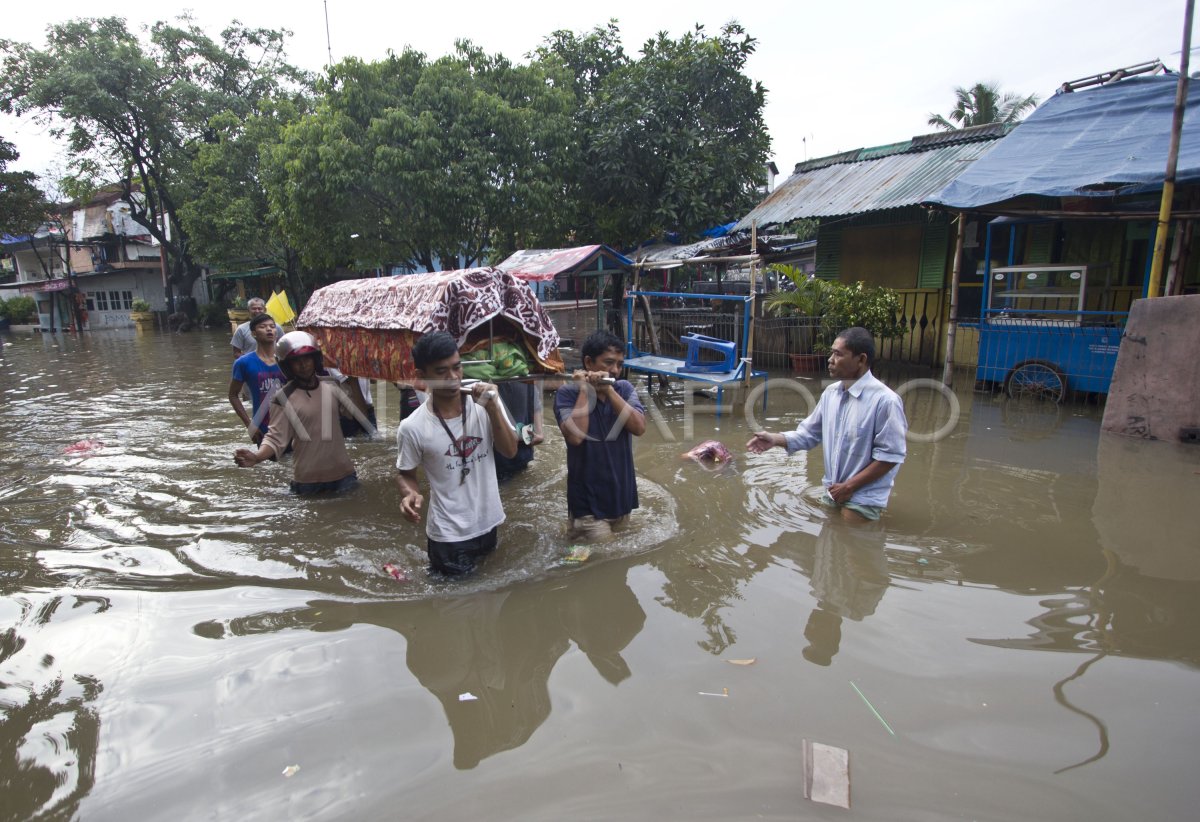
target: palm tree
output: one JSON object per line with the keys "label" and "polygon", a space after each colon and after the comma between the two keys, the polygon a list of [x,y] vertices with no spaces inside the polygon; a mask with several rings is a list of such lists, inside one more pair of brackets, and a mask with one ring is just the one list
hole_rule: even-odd
{"label": "palm tree", "polygon": [[948,118],[931,113],[928,124],[947,131],[973,126],[994,123],[1009,124],[1019,122],[1023,116],[1038,105],[1040,99],[1034,94],[1023,97],[1014,93],[1001,93],[997,85],[988,83],[978,83],[970,88],[955,87],[956,104]]}

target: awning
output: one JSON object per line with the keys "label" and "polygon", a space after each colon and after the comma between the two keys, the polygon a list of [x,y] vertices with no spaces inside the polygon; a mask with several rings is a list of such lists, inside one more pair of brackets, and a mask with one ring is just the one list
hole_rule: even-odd
{"label": "awning", "polygon": [[510,273],[516,278],[528,281],[549,281],[562,274],[582,275],[585,271],[595,273],[602,263],[604,270],[598,273],[628,269],[633,262],[604,244],[578,247],[558,249],[534,249],[517,251],[497,266],[499,270]]}
{"label": "awning", "polygon": [[[1089,90],[1055,94],[997,145],[926,202],[968,211],[1030,195],[1057,198],[1107,198],[1162,190],[1166,167],[1177,84],[1176,74],[1131,78]],[[1200,122],[1194,114],[1185,120],[1179,152],[1176,181],[1182,185],[1200,183]],[[1200,102],[1200,84],[1193,82],[1189,88],[1189,115]]]}

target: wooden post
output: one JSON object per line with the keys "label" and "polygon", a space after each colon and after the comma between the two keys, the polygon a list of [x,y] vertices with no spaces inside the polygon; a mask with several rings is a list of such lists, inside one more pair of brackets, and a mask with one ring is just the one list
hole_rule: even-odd
{"label": "wooden post", "polygon": [[958,297],[966,221],[964,213],[960,212],[957,218],[958,225],[956,235],[955,249],[950,290],[950,298],[949,317],[947,326],[946,349],[942,381],[945,386],[951,386],[954,361],[954,353],[958,320]]}
{"label": "wooden post", "polygon": [[1186,5],[1180,70],[1178,78],[1171,136],[1156,234],[1149,282],[1146,296],[1150,298],[1159,296],[1160,286],[1164,264],[1174,190],[1181,133],[1188,94],[1190,45],[1194,5],[1194,0],[1187,0]]}
{"label": "wooden post", "polygon": [[746,336],[746,349],[743,353],[746,363],[743,379],[746,386],[750,386],[753,356],[755,316],[756,308],[756,276],[757,254],[757,224],[755,220],[751,227],[751,239],[749,269],[750,273],[749,282],[749,315],[747,321],[749,325]]}

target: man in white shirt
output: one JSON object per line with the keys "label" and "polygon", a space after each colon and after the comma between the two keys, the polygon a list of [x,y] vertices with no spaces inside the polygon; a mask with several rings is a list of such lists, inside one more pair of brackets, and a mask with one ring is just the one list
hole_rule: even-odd
{"label": "man in white shirt", "polygon": [[445,331],[422,335],[411,351],[416,371],[429,387],[429,399],[401,423],[398,432],[397,484],[401,492],[401,513],[410,521],[419,523],[424,500],[417,477],[417,468],[422,467],[430,487],[430,504],[426,523],[427,549],[432,571],[455,577],[473,571],[478,561],[496,549],[498,526],[506,519],[500,501],[493,449],[510,458],[517,453],[516,435],[506,422],[495,385],[482,382],[473,384],[469,398],[461,391],[462,365],[455,339]]}
{"label": "man in white shirt", "polygon": [[[251,332],[249,320],[238,326],[230,341],[230,345],[233,349],[235,359],[256,350],[257,344]],[[265,313],[265,301],[260,298],[252,298],[247,303],[247,308],[251,316],[251,321],[255,317]],[[280,340],[284,332],[276,324],[275,333],[275,339]]]}
{"label": "man in white shirt", "polygon": [[842,331],[834,342],[828,362],[828,374],[837,381],[826,388],[812,414],[799,424],[795,431],[783,433],[758,432],[746,445],[754,453],[762,453],[773,447],[783,447],[790,453],[810,449],[823,442],[825,503],[840,509],[844,519],[853,521],[878,520],[887,504],[897,471],[906,456],[907,424],[902,399],[871,373],[875,350],[873,336],[866,329],[855,327]]}

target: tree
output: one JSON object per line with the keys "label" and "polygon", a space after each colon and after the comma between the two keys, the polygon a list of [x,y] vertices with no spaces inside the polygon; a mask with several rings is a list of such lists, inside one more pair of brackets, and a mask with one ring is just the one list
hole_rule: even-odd
{"label": "tree", "polygon": [[564,77],[551,84],[541,66],[519,66],[460,41],[455,53],[431,62],[411,48],[372,64],[350,58],[333,67],[318,89],[324,94],[313,113],[288,126],[273,155],[270,200],[283,222],[285,233],[309,265],[330,267],[351,260],[370,264],[399,263],[426,269],[474,263],[522,246],[560,238],[562,187],[557,169],[566,163],[571,146],[571,96],[562,89]]}
{"label": "tree", "polygon": [[224,111],[243,118],[252,114],[258,101],[274,93],[284,83],[302,81],[302,75],[283,61],[283,48],[287,33],[232,24],[215,41],[184,16],[178,26],[160,22],[149,28],[145,41],[131,34],[122,18],[80,19],[50,26],[45,49],[0,40],[0,51],[4,56],[0,87],[0,111],[33,116],[68,138],[68,154],[75,177],[98,184],[116,181],[131,206],[131,218],[164,245],[170,265],[169,283],[189,294],[201,270],[178,212],[194,191],[193,161],[200,144],[217,139],[209,122]]}
{"label": "tree", "polygon": [[766,90],[743,73],[747,59],[755,52],[755,42],[737,22],[724,25],[719,36],[709,37],[699,25],[676,41],[662,32],[644,44],[639,60],[628,60],[618,48],[615,23],[581,38],[556,32],[539,50],[540,57],[577,71],[572,87],[576,95],[583,152],[570,187],[579,212],[576,234],[627,246],[672,230],[691,235],[743,213],[756,202],[771,141],[762,123]]}
{"label": "tree", "polygon": [[1034,94],[1023,96],[1013,93],[1001,93],[998,85],[980,82],[969,88],[955,87],[956,104],[950,113],[948,119],[940,115],[931,113],[928,124],[947,131],[974,126],[995,123],[1012,124],[1018,122],[1039,103],[1039,97]]}
{"label": "tree", "polygon": [[0,234],[20,235],[31,233],[46,221],[49,205],[43,193],[37,186],[37,176],[33,172],[8,170],[8,165],[19,158],[19,154],[13,144],[0,137]]}
{"label": "tree", "polygon": [[279,143],[286,125],[297,120],[312,102],[302,94],[263,98],[250,117],[243,119],[231,112],[219,113],[208,122],[214,138],[197,148],[192,168],[195,181],[192,196],[180,207],[179,216],[184,229],[191,239],[194,254],[208,263],[226,269],[272,264],[284,272],[290,292],[302,304],[309,294],[311,283],[302,276],[298,252],[285,240],[281,223],[269,202],[266,176],[273,172],[268,157]]}

